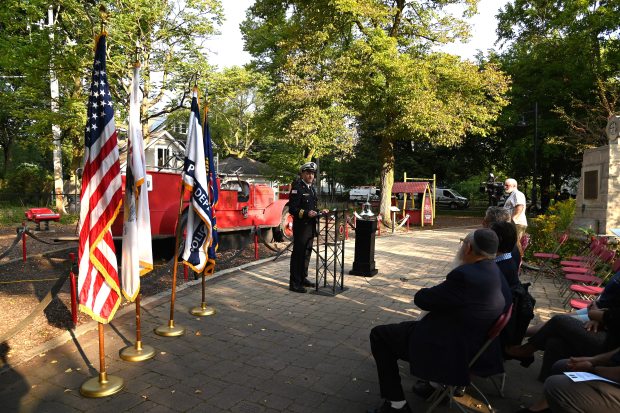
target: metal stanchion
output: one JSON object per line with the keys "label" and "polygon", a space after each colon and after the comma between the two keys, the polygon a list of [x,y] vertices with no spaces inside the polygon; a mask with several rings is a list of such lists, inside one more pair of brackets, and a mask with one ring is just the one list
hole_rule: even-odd
{"label": "metal stanchion", "polygon": [[256,225],[254,228],[254,244],[255,260],[257,260],[259,259],[258,240],[258,228]]}
{"label": "metal stanchion", "polygon": [[77,292],[76,279],[75,274],[73,270],[73,267],[75,263],[75,253],[69,253],[69,257],[71,265],[70,274],[70,284],[71,304],[71,308],[73,327],[76,328],[78,319],[77,306]]}
{"label": "metal stanchion", "polygon": [[27,258],[27,249],[26,242],[27,238],[26,231],[26,227],[24,223],[22,223],[23,228],[22,233],[22,250],[23,262],[26,262]]}

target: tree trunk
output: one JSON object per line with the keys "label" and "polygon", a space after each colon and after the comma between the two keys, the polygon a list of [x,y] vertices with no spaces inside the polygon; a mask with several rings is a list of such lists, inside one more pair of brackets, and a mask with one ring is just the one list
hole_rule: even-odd
{"label": "tree trunk", "polygon": [[[64,206],[64,199],[63,195],[64,187],[63,183],[62,162],[61,130],[59,125],[52,123],[53,153],[54,188],[56,209],[58,213],[63,215],[67,213]],[[55,72],[53,56],[50,61],[50,84],[51,112],[55,113],[59,113],[59,83]],[[48,8],[48,26],[52,28],[55,24],[57,16],[54,16],[53,7]],[[49,31],[50,44],[53,44],[54,38],[54,30]]]}
{"label": "tree trunk", "polygon": [[387,138],[383,137],[380,143],[380,154],[382,163],[381,174],[381,194],[380,213],[382,216],[385,223],[390,226],[392,225],[391,220],[390,208],[391,206],[391,193],[394,180],[394,145],[392,141]]}

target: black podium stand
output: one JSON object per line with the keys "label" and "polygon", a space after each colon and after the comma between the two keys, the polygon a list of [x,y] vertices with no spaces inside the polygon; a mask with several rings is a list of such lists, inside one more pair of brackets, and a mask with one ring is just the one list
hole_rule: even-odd
{"label": "black podium stand", "polygon": [[345,211],[341,210],[333,210],[326,214],[322,214],[317,221],[317,232],[316,247],[314,251],[316,255],[316,274],[315,293],[326,295],[335,295],[346,290],[344,283],[344,256],[346,221]]}
{"label": "black podium stand", "polygon": [[375,267],[374,252],[375,254],[375,236],[378,220],[362,220],[358,219],[356,222],[355,233],[355,253],[353,266],[349,273],[351,275],[371,277],[377,274],[378,271]]}

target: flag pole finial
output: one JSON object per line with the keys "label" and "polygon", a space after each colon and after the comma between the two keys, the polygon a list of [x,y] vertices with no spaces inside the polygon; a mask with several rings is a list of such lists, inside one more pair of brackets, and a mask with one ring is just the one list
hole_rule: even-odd
{"label": "flag pole finial", "polygon": [[99,12],[101,20],[101,33],[105,33],[108,21],[108,15],[107,8],[102,3],[99,8]]}

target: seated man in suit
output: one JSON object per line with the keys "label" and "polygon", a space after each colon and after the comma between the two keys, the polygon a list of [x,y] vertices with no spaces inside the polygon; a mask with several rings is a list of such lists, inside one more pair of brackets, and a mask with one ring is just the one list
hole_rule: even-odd
{"label": "seated man in suit", "polygon": [[445,281],[431,288],[423,288],[415,294],[414,301],[417,306],[428,312],[420,321],[406,321],[398,324],[380,325],[373,328],[370,335],[371,349],[377,366],[381,396],[385,399],[381,407],[373,411],[378,413],[397,412],[410,412],[402,389],[397,360],[409,361],[412,374],[420,378],[449,385],[462,386],[469,384],[469,362],[485,342],[488,331],[503,311],[506,303],[501,288],[501,273],[494,261],[499,243],[497,235],[491,229],[479,229],[467,235],[458,253],[459,265],[448,274]]}

